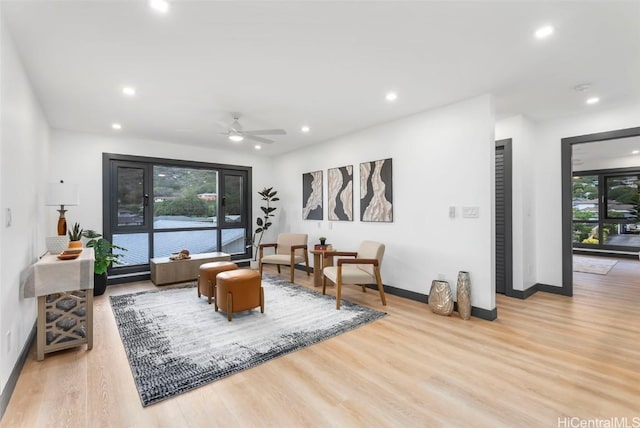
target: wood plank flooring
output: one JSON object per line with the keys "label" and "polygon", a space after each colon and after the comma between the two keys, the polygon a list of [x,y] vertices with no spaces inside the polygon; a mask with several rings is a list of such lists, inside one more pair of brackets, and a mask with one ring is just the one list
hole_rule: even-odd
{"label": "wood plank flooring", "polygon": [[[525,301],[497,295],[498,320],[491,322],[473,318],[469,321],[432,314],[426,305],[387,294],[388,305],[383,307],[376,292],[345,285],[343,298],[389,312],[389,316],[368,325],[146,408],[141,406],[107,296],[157,288],[148,281],[109,287],[106,295],[95,298],[94,350],[87,352],[85,346],[48,355],[39,363],[32,348],[0,427],[215,427],[219,426],[336,427],[453,427],[556,427],[566,416],[590,419],[629,418],[627,423],[640,422],[640,261],[620,260],[607,276],[575,272],[574,298],[538,292]],[[312,278],[297,270],[296,281],[312,288]],[[288,278],[288,270],[283,268],[281,278]]]}

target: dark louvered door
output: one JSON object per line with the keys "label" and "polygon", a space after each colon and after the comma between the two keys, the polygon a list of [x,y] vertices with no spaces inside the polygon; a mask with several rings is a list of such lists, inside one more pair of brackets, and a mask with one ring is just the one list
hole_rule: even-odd
{"label": "dark louvered door", "polygon": [[496,142],[495,161],[495,189],[496,253],[495,257],[496,265],[496,293],[509,294],[508,291],[512,289],[512,281],[511,226],[511,140],[501,140]]}

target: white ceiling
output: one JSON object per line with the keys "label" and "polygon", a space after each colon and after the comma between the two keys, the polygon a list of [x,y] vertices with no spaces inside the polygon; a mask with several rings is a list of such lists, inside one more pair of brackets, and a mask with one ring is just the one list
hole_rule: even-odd
{"label": "white ceiling", "polygon": [[[120,122],[124,136],[253,151],[246,142],[235,145],[219,134],[231,120],[231,112],[241,112],[244,129],[283,128],[289,132],[261,151],[266,155],[277,154],[484,93],[494,93],[498,118],[521,113],[535,120],[546,120],[640,100],[640,1],[496,1],[492,2],[304,1],[172,1],[170,14],[162,16],[150,11],[145,1],[2,1],[1,10],[51,127],[112,135],[111,123]],[[542,24],[553,24],[556,33],[547,40],[536,40],[532,33]],[[126,100],[119,92],[122,85],[136,86],[138,95]],[[388,104],[383,97],[388,90],[398,91],[398,101]],[[601,96],[600,104],[588,107],[583,101],[590,95]],[[585,93],[574,91],[574,85],[590,82],[593,88]],[[313,129],[306,136],[299,131],[305,123]]]}

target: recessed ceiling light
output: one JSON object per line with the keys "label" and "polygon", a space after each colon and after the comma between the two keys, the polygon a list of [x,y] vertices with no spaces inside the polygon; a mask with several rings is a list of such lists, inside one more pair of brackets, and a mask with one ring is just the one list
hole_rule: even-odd
{"label": "recessed ceiling light", "polygon": [[253,147],[257,150],[260,150],[261,148],[261,146],[260,145],[256,145]]}
{"label": "recessed ceiling light", "polygon": [[640,150],[633,150],[631,153],[635,155],[638,154],[640,154]]}
{"label": "recessed ceiling light", "polygon": [[121,124],[117,123],[113,123],[111,127],[113,128],[111,129],[117,130],[121,130],[122,128]]}
{"label": "recessed ceiling light", "polygon": [[304,133],[308,133],[310,131],[310,127],[308,126],[302,126],[301,131]]}
{"label": "recessed ceiling light", "polygon": [[554,29],[551,25],[547,25],[536,30],[535,33],[535,37],[538,39],[543,39],[553,34],[554,30]]}
{"label": "recessed ceiling light", "polygon": [[394,92],[390,92],[386,94],[385,98],[386,100],[391,102],[397,100],[397,94]]}
{"label": "recessed ceiling light", "polygon": [[586,100],[586,103],[592,105],[590,104],[595,104],[599,102],[601,100],[597,97],[591,97]]}
{"label": "recessed ceiling light", "polygon": [[128,86],[124,86],[122,89],[122,93],[127,96],[135,96],[136,92],[135,88]]}
{"label": "recessed ceiling light", "polygon": [[228,137],[231,141],[235,142],[239,142],[243,141],[244,137],[242,135],[236,134],[232,134]]}
{"label": "recessed ceiling light", "polygon": [[149,7],[156,12],[163,14],[164,14],[168,13],[169,9],[169,2],[165,0],[149,0]]}

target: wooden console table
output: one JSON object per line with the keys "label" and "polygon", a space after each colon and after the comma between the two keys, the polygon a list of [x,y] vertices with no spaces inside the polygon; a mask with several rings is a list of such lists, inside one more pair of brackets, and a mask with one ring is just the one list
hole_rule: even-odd
{"label": "wooden console table", "polygon": [[38,301],[37,332],[37,360],[43,360],[46,353],[86,344],[89,351],[93,347],[93,299],[94,277],[94,252],[92,248],[84,248],[78,258],[73,260],[59,260],[56,254],[48,254],[44,256],[34,265],[27,284],[29,288],[25,290],[25,297],[37,297]]}
{"label": "wooden console table", "polygon": [[333,256],[327,257],[324,255],[329,251],[325,250],[308,250],[314,257],[314,287],[322,287],[323,275],[322,271],[325,267],[333,265]]}
{"label": "wooden console table", "polygon": [[151,281],[156,285],[162,285],[198,279],[200,265],[205,263],[217,261],[229,261],[231,258],[229,254],[221,252],[214,252],[210,253],[191,254],[190,259],[172,260],[168,257],[154,258],[150,259]]}

